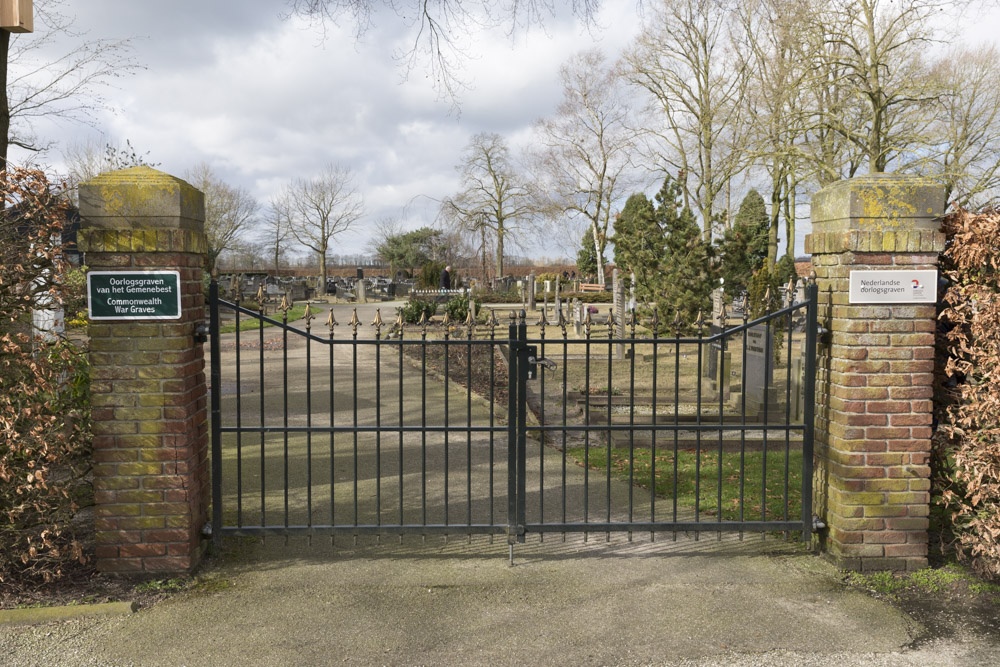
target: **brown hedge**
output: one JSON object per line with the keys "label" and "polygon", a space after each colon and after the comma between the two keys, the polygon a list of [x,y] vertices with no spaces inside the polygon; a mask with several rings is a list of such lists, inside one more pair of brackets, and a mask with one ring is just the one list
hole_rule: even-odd
{"label": "brown hedge", "polygon": [[975,570],[987,577],[1000,578],[1000,297],[1000,211],[990,210],[977,213],[956,209],[943,220],[947,243],[941,262],[941,275],[948,282],[941,299],[938,333],[938,384],[936,393],[939,427],[935,436],[938,466],[937,477],[939,497],[951,511],[952,529],[957,540],[959,557],[969,558]]}
{"label": "brown hedge", "polygon": [[40,301],[58,305],[64,299],[60,277],[65,270],[60,244],[66,206],[40,171],[13,169],[0,173],[0,195],[4,199],[0,217],[0,589],[24,587],[61,578],[70,564],[86,561],[84,550],[73,529],[73,518],[78,509],[78,499],[87,494],[83,471],[89,462],[86,406],[88,393],[85,355],[66,341],[46,342],[32,335],[31,310]]}

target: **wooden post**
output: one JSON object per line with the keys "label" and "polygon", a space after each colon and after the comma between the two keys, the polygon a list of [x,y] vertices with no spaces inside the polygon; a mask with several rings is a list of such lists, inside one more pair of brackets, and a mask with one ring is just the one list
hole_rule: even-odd
{"label": "wooden post", "polygon": [[33,0],[0,0],[0,29],[13,33],[29,33],[33,32]]}

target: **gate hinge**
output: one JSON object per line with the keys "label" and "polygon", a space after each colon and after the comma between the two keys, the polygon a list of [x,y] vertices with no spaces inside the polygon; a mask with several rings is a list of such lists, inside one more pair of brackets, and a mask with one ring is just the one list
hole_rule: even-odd
{"label": "gate hinge", "polygon": [[201,531],[202,536],[207,537],[211,537],[213,533],[212,526],[211,522],[206,522],[202,528]]}
{"label": "gate hinge", "polygon": [[195,329],[193,335],[195,341],[199,343],[204,343],[208,341],[210,330],[209,326],[204,323],[200,323]]}
{"label": "gate hinge", "polygon": [[812,532],[819,532],[827,527],[825,523],[821,518],[816,515],[813,515],[812,522]]}

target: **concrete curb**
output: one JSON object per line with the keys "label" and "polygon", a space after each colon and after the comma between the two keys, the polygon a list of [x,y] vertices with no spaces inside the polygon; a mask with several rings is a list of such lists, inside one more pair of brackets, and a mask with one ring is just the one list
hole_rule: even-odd
{"label": "concrete curb", "polygon": [[4,610],[0,610],[0,626],[32,625],[77,619],[131,614],[138,610],[138,603],[134,602],[116,602],[86,605],[72,605]]}

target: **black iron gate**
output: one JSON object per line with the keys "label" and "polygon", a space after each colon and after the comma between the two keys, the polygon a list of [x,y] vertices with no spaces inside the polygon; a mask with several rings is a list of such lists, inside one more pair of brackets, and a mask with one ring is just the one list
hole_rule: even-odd
{"label": "black iron gate", "polygon": [[351,322],[340,326],[330,309],[322,333],[314,331],[312,307],[307,307],[302,328],[289,326],[289,306],[283,299],[279,316],[266,316],[262,291],[253,308],[221,298],[215,281],[210,288],[211,349],[212,533],[216,541],[225,535],[491,534],[519,543],[530,533],[656,533],[782,531],[808,538],[813,526],[811,499],[817,288],[807,285],[804,298],[751,320],[745,302],[739,319],[722,312],[716,328],[672,322],[669,338],[658,320],[623,323],[588,312],[571,323],[561,309],[550,324],[544,314],[532,325],[512,312],[505,337],[492,310],[485,323],[455,322],[386,325],[378,311],[370,325],[362,324],[355,308]]}

